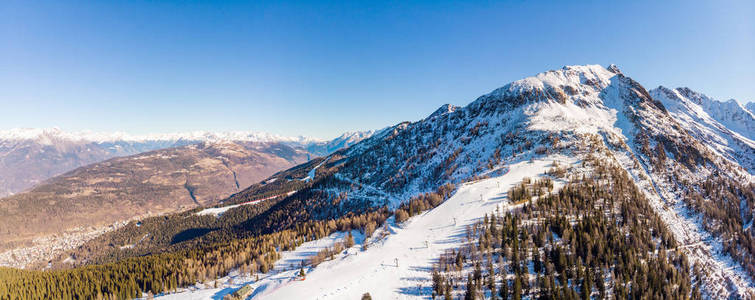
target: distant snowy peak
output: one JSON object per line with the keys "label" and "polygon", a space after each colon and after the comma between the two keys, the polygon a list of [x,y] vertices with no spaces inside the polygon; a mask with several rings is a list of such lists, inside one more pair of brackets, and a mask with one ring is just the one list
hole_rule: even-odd
{"label": "distant snowy peak", "polygon": [[376,132],[373,130],[369,130],[365,131],[359,131],[347,132],[336,138],[331,141],[332,142],[340,142],[349,143],[354,144],[352,143],[358,142],[373,135]]}
{"label": "distant snowy peak", "polygon": [[755,102],[748,102],[745,106],[745,107],[750,113],[755,114]]}
{"label": "distant snowy peak", "polygon": [[10,140],[14,141],[25,140],[34,140],[43,144],[52,144],[60,141],[106,143],[129,142],[169,142],[182,141],[205,142],[230,141],[259,142],[284,142],[305,144],[310,143],[323,142],[323,140],[301,136],[295,137],[287,137],[261,132],[239,131],[216,132],[200,131],[158,134],[134,135],[122,132],[109,133],[88,131],[72,132],[64,131],[58,128],[15,128],[8,130],[0,130],[0,140]]}
{"label": "distant snowy peak", "polygon": [[[672,89],[661,86],[649,92],[655,97],[666,105],[683,105],[689,109],[693,109],[695,113],[699,115],[701,111],[728,129],[737,133],[751,140],[755,139],[755,115],[736,101],[732,99],[725,101],[719,101],[703,94],[694,91],[686,87]],[[676,103],[670,103],[671,99]]]}
{"label": "distant snowy peak", "polygon": [[735,101],[721,102],[686,88],[671,89],[661,86],[649,92],[653,98],[662,103],[672,117],[689,133],[701,141],[710,149],[716,153],[736,162],[747,170],[751,174],[755,174],[755,143],[752,139],[755,124],[751,114]]}
{"label": "distant snowy peak", "polygon": [[345,148],[349,147],[373,136],[377,132],[373,130],[369,130],[367,131],[359,131],[347,132],[331,140],[318,142],[299,143],[299,145],[304,147],[311,153],[319,156],[323,156],[339,150]]}
{"label": "distant snowy peak", "polygon": [[444,104],[429,116],[428,115],[427,119],[431,119],[440,116],[450,113],[452,113],[458,109],[460,108],[451,104]]}
{"label": "distant snowy peak", "polygon": [[33,140],[43,144],[51,144],[57,141],[71,141],[78,142],[89,141],[84,135],[65,132],[57,128],[15,128],[8,130],[0,130],[0,140],[13,141]]}

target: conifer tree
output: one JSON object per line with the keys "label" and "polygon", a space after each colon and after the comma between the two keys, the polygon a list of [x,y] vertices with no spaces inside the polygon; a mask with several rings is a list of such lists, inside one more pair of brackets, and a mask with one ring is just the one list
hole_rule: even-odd
{"label": "conifer tree", "polygon": [[468,274],[468,276],[466,286],[466,290],[464,298],[466,300],[476,300],[476,291],[474,281],[472,274]]}
{"label": "conifer tree", "polygon": [[522,296],[522,281],[521,274],[517,273],[515,277],[514,284],[512,299],[516,300],[520,300]]}
{"label": "conifer tree", "polygon": [[351,231],[349,231],[346,238],[345,242],[345,246],[347,249],[352,247],[354,244],[354,240]]}
{"label": "conifer tree", "polygon": [[499,293],[500,297],[501,295],[502,300],[506,300],[509,299],[508,280],[505,279],[505,276],[504,279],[502,281],[501,287]]}

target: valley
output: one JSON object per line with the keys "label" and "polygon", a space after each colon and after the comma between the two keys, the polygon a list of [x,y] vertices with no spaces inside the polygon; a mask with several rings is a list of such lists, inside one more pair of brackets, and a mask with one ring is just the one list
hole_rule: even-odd
{"label": "valley", "polygon": [[[210,142],[186,142],[179,138],[170,140],[189,144],[185,146],[171,147],[108,160],[84,166],[50,179],[25,192],[0,199],[0,266],[44,268],[52,258],[73,249],[102,234],[123,226],[129,222],[204,206],[214,206],[234,194],[280,170],[286,169],[323,153],[356,142],[370,133],[347,133],[329,142],[307,142],[308,147],[326,147],[319,150],[308,151],[292,141],[280,142],[250,142],[221,140]],[[165,142],[172,146],[177,142]]]}

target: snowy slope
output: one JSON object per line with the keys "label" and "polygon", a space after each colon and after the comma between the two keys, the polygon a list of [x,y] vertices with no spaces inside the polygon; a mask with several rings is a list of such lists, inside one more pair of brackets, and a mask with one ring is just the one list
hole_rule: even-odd
{"label": "snowy slope", "polygon": [[497,209],[507,209],[506,191],[526,177],[534,178],[548,168],[553,160],[548,159],[529,162],[519,162],[510,166],[508,173],[502,176],[463,185],[452,197],[436,208],[413,218],[401,225],[391,224],[391,234],[384,239],[376,242],[365,251],[351,249],[348,254],[331,261],[323,263],[307,274],[307,279],[269,293],[260,293],[252,299],[358,299],[363,293],[368,292],[376,299],[426,298],[430,293],[430,271],[434,259],[446,250],[460,247],[466,226],[472,224],[485,214],[493,213]]}
{"label": "snowy slope", "polygon": [[734,100],[726,102],[720,102],[685,88],[669,89],[662,86],[649,92],[653,98],[661,101],[675,120],[699,140],[707,141],[706,145],[714,152],[740,164],[748,170],[751,174],[755,173],[755,129],[755,119],[751,113],[746,110]]}
{"label": "snowy slope", "polygon": [[[319,251],[344,240],[346,233],[342,232],[337,232],[325,238],[304,243],[292,251],[281,252],[281,257],[269,273],[259,275],[259,282],[256,275],[253,277],[248,274],[242,274],[236,271],[217,280],[218,287],[215,287],[215,280],[205,284],[199,283],[188,288],[184,288],[172,294],[159,295],[154,298],[163,300],[180,299],[221,299],[246,285],[250,284],[256,289],[252,297],[256,298],[258,294],[268,293],[281,288],[296,284],[295,280],[302,262],[306,262],[308,258]],[[352,231],[356,243],[360,243],[364,239],[358,231]],[[295,299],[307,299],[307,296]]]}
{"label": "snowy slope", "polygon": [[[562,166],[573,164],[575,160],[562,156],[555,156],[531,161],[519,160],[504,168],[505,174],[501,176],[465,184],[452,197],[436,208],[413,218],[401,225],[391,221],[387,237],[380,239],[382,232],[378,231],[371,237],[372,242],[366,251],[359,248],[363,237],[354,231],[356,245],[335,258],[307,271],[306,281],[294,281],[301,261],[315,254],[319,250],[333,245],[336,240],[344,238],[343,232],[324,239],[303,244],[293,251],[281,253],[283,257],[269,274],[263,275],[258,283],[250,278],[229,276],[220,280],[224,282],[231,277],[251,284],[256,289],[250,299],[359,299],[363,293],[368,292],[376,299],[421,298],[429,296],[431,262],[447,249],[457,248],[461,245],[466,226],[476,222],[482,215],[492,213],[496,210],[509,209],[506,192],[525,177],[537,178],[556,161]],[[191,289],[159,298],[164,299],[209,299],[231,293],[234,289],[222,287]],[[559,189],[562,183],[557,181],[555,188]],[[239,288],[238,284],[231,287]]]}
{"label": "snowy slope", "polygon": [[[711,272],[702,279],[709,295],[743,295],[753,290],[753,281],[740,264],[723,251],[724,240],[710,233],[700,220],[705,216],[690,209],[685,199],[685,191],[698,189],[710,176],[715,175],[745,185],[753,181],[753,176],[737,162],[708,149],[710,142],[699,136],[690,135],[685,126],[672,117],[662,103],[656,100],[637,82],[626,76],[616,66],[569,66],[513,82],[480,97],[466,107],[450,110],[442,107],[437,114],[417,122],[401,123],[350,148],[345,153],[345,162],[335,175],[345,186],[328,190],[331,194],[348,193],[347,201],[394,207],[417,193],[430,191],[447,182],[457,183],[473,176],[484,174],[502,158],[557,153],[574,156],[574,148],[584,144],[599,143],[631,174],[642,189],[680,242],[689,245],[703,242],[709,249],[683,248],[693,261],[710,268]],[[739,222],[746,225],[752,218],[752,208],[745,204]],[[709,205],[721,205],[716,198],[708,198]],[[721,221],[708,219],[708,223],[715,224]]]}
{"label": "snowy slope", "polygon": [[218,207],[205,208],[195,213],[197,215],[213,215],[219,217],[227,211],[234,208],[241,206],[248,205],[254,205],[264,201],[276,198],[276,197],[289,196],[297,192],[296,191],[292,191],[285,194],[271,196],[264,198],[238,204]]}
{"label": "snowy slope", "polygon": [[[351,250],[334,261],[326,262],[311,271],[306,281],[266,288],[254,297],[274,299],[320,298],[354,299],[369,291],[375,299],[414,297],[429,290],[429,266],[442,250],[459,246],[459,230],[451,224],[456,216],[458,225],[469,223],[496,208],[508,188],[526,176],[534,176],[546,170],[547,164],[555,155],[570,163],[595,155],[611,160],[628,172],[656,212],[664,221],[692,263],[700,263],[706,271],[697,281],[702,283],[703,293],[711,297],[743,297],[755,291],[753,280],[741,264],[725,251],[731,240],[710,231],[708,224],[721,224],[719,220],[689,208],[688,194],[698,192],[710,177],[716,177],[747,186],[754,178],[739,162],[709,148],[710,142],[704,136],[692,134],[678,116],[637,82],[626,76],[615,66],[583,66],[569,66],[513,82],[480,97],[465,107],[443,106],[427,118],[414,122],[404,122],[383,130],[345,150],[335,154],[320,168],[327,168],[328,184],[313,187],[338,200],[336,208],[319,202],[297,209],[308,210],[312,207],[314,216],[329,216],[345,207],[368,205],[395,207],[418,193],[429,192],[446,183],[460,184],[476,176],[492,175],[504,165],[510,163],[510,172],[504,175],[462,185],[455,195],[437,208],[415,217],[401,226],[393,226],[389,237],[374,244],[366,251]],[[726,222],[751,225],[753,208],[743,201],[740,214]],[[708,206],[722,205],[722,199],[698,194]],[[263,280],[256,286],[267,286]],[[731,124],[718,122],[724,127]],[[524,163],[532,158],[533,164]]]}

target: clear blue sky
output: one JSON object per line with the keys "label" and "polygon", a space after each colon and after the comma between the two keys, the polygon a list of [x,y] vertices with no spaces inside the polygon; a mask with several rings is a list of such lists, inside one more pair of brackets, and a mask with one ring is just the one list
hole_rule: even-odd
{"label": "clear blue sky", "polygon": [[755,1],[624,1],[556,2],[522,1],[464,3],[439,1],[417,2],[331,1],[294,3],[255,1],[251,3],[203,1],[39,1],[8,1],[0,2],[0,128],[56,126],[68,130],[123,131],[138,133],[196,130],[254,130],[286,135],[332,137],[343,131],[379,128],[406,120],[419,120],[444,103],[465,105],[478,96],[511,81],[565,65],[614,63],[648,88],[687,86],[717,98],[745,101],[755,101]]}

